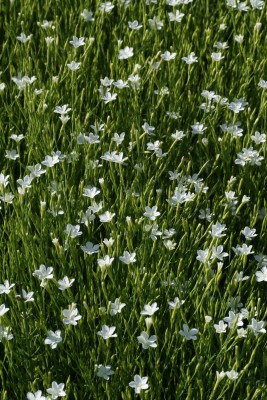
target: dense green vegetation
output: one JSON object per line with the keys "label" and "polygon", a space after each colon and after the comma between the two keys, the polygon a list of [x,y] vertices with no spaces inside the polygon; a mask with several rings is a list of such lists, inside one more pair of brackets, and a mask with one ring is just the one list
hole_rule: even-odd
{"label": "dense green vegetation", "polygon": [[267,398],[266,307],[267,259],[266,232],[266,115],[267,97],[266,4],[260,0],[241,2],[237,0],[149,0],[115,0],[111,2],[67,0],[42,1],[12,0],[0,3],[0,129],[0,218],[1,222],[0,317],[0,396],[1,400],[22,399],[131,399],[139,396],[143,399],[224,400],[254,400]]}

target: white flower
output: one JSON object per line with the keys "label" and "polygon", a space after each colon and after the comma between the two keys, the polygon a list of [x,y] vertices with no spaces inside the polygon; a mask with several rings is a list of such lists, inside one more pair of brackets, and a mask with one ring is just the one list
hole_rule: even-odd
{"label": "white flower", "polygon": [[175,59],[176,55],[176,53],[170,53],[169,51],[165,51],[162,55],[161,53],[161,59],[163,59],[165,61],[169,61],[173,59]]}
{"label": "white flower", "polygon": [[0,196],[0,200],[1,200],[6,203],[8,204],[12,204],[12,202],[15,196],[11,193],[4,193],[4,195],[2,196]]}
{"label": "white flower", "polygon": [[20,36],[16,37],[21,43],[25,43],[29,41],[31,38],[32,34],[31,34],[27,36],[26,35],[26,34],[22,32]]}
{"label": "white flower", "polygon": [[263,328],[265,324],[265,322],[263,321],[257,321],[256,319],[252,318],[252,322],[249,326],[248,324],[248,329],[252,330],[254,332],[254,336],[258,336],[259,333],[266,333],[266,329]]}
{"label": "white flower", "polygon": [[259,155],[259,152],[250,147],[251,148],[243,148],[241,152],[237,154],[238,158],[238,159],[235,160],[235,164],[242,165],[240,166],[244,166],[247,164],[261,166],[261,162],[264,158],[264,157]]}
{"label": "white flower", "polygon": [[126,160],[129,158],[127,157],[123,158],[123,154],[122,152],[118,154],[116,151],[112,151],[114,152],[106,152],[103,156],[99,157],[104,160],[116,163],[121,164]]}
{"label": "white flower", "polygon": [[4,316],[3,315],[9,311],[9,308],[6,307],[5,304],[2,304],[0,307],[0,317]]}
{"label": "white flower", "polygon": [[225,376],[227,374],[223,371],[219,372],[220,371],[216,371],[216,377],[217,381],[221,381]]}
{"label": "white flower", "polygon": [[137,74],[133,75],[130,75],[128,78],[129,83],[130,81],[130,85],[132,89],[138,89],[136,90],[140,89],[141,83],[141,79],[139,75]]}
{"label": "white flower", "polygon": [[82,318],[81,315],[78,314],[78,310],[75,303],[72,303],[69,307],[69,309],[67,309],[63,310],[63,323],[67,325],[69,324],[73,325],[77,325],[77,321],[81,319]]}
{"label": "white flower", "polygon": [[83,191],[83,196],[88,197],[92,199],[97,195],[101,192],[100,191],[97,187],[91,186],[87,187],[89,188],[84,188]]}
{"label": "white flower", "polygon": [[176,10],[175,14],[171,12],[169,13],[168,14],[169,19],[171,22],[175,22],[180,23],[182,19],[185,14],[181,13],[177,10]]}
{"label": "white flower", "polygon": [[15,284],[9,284],[9,282],[10,281],[6,280],[5,279],[4,284],[0,284],[0,294],[6,293],[4,294],[9,294],[13,286],[14,288]]}
{"label": "white flower", "polygon": [[223,258],[228,256],[228,253],[224,252],[223,251],[223,246],[221,245],[217,246],[219,247],[214,246],[212,249],[212,253],[211,257],[212,259],[215,258],[221,261],[223,261]]}
{"label": "white flower", "polygon": [[226,330],[228,325],[223,322],[223,320],[221,320],[220,319],[219,324],[214,324],[214,327],[216,331],[216,333],[226,333]]}
{"label": "white flower", "polygon": [[145,308],[141,311],[141,315],[147,315],[152,316],[158,309],[159,311],[159,307],[157,307],[157,303],[155,301],[152,305],[148,305],[148,304],[143,307]]}
{"label": "white flower", "polygon": [[259,282],[266,281],[267,283],[267,267],[265,266],[259,271],[258,271],[255,273],[257,282]]}
{"label": "white flower", "polygon": [[99,215],[100,222],[106,223],[111,221],[115,215],[115,213],[112,213],[108,211],[107,211],[103,214]]}
{"label": "white flower", "polygon": [[6,85],[5,83],[0,83],[0,91],[3,91],[5,89]]}
{"label": "white flower", "polygon": [[198,334],[198,330],[194,328],[190,330],[189,329],[188,325],[184,324],[183,325],[183,330],[180,330],[179,333],[182,336],[186,338],[186,340],[197,340],[196,334],[197,335]]}
{"label": "white flower", "polygon": [[50,345],[51,349],[55,349],[60,342],[62,341],[61,332],[60,330],[54,331],[56,332],[50,331],[48,332],[48,336],[45,340],[45,344],[46,344]]}
{"label": "white flower", "polygon": [[176,243],[172,240],[165,240],[163,243],[166,248],[170,251],[174,250],[177,245],[177,243]]}
{"label": "white flower", "polygon": [[32,291],[27,293],[23,288],[22,290],[22,295],[23,296],[19,295],[14,296],[18,299],[22,299],[26,302],[30,302],[34,301],[33,294],[34,296],[34,292]]}
{"label": "white flower", "polygon": [[126,305],[125,303],[121,303],[118,298],[116,298],[114,303],[111,303],[111,307],[110,314],[111,316],[115,316],[117,313],[121,313],[122,307],[123,309]]}
{"label": "white flower", "polygon": [[112,10],[115,6],[109,1],[108,2],[102,3],[100,4],[99,9],[100,12],[106,12],[108,13],[112,11]]}
{"label": "white flower", "polygon": [[238,379],[238,372],[234,371],[236,370],[232,370],[230,371],[226,371],[225,373],[230,380],[234,380]]}
{"label": "white flower", "polygon": [[169,306],[169,309],[173,310],[178,309],[184,304],[185,300],[180,300],[179,297],[175,297],[174,300],[175,301],[170,301],[168,302]]}
{"label": "white flower", "polygon": [[158,17],[154,16],[153,19],[148,19],[149,24],[151,29],[156,30],[161,30],[163,26],[163,23]]}
{"label": "white flower", "polygon": [[139,394],[141,390],[148,389],[149,385],[147,383],[148,377],[142,377],[138,375],[135,375],[134,377],[134,381],[131,381],[129,384],[129,386],[135,389],[135,393],[138,394]]}
{"label": "white flower", "polygon": [[103,242],[106,246],[107,247],[109,248],[112,247],[113,243],[114,243],[114,239],[112,237],[108,238],[110,239],[104,238]]}
{"label": "white flower", "polygon": [[54,39],[53,37],[49,36],[50,37],[46,37],[45,40],[46,44],[49,45],[53,43]]}
{"label": "white flower", "polygon": [[140,30],[138,29],[142,28],[143,25],[139,25],[138,21],[136,20],[132,21],[134,22],[128,21],[128,24],[129,28],[133,29],[134,30]]}
{"label": "white flower", "polygon": [[117,97],[117,93],[113,93],[113,95],[110,91],[106,91],[105,95],[102,98],[103,101],[104,99],[104,103],[107,104],[112,101],[115,101]]}
{"label": "white flower", "polygon": [[240,255],[247,255],[252,254],[255,252],[250,250],[252,250],[252,245],[248,246],[246,244],[242,244],[242,245],[243,246],[237,245],[236,249],[235,247],[232,247],[232,248],[235,253],[235,254]]}
{"label": "white flower", "polygon": [[27,167],[31,173],[30,176],[33,178],[39,178],[42,174],[46,173],[46,170],[41,168],[43,167],[39,163],[33,166],[27,166]]}
{"label": "white flower", "polygon": [[107,267],[111,266],[112,262],[114,261],[114,257],[111,258],[109,255],[107,255],[103,258],[105,259],[98,259],[97,262],[101,270],[104,271]]}
{"label": "white flower", "polygon": [[25,138],[25,136],[21,134],[19,135],[15,134],[11,134],[10,137],[11,139],[18,143],[23,139]]}
{"label": "white flower", "polygon": [[57,399],[58,397],[62,397],[66,396],[66,392],[63,390],[65,385],[66,384],[62,384],[64,383],[57,384],[57,382],[53,381],[52,383],[52,387],[48,389],[47,388],[47,392],[51,395],[52,395],[52,399]]}
{"label": "white flower", "polygon": [[128,88],[129,86],[127,82],[128,81],[124,81],[120,79],[118,81],[114,82],[113,83],[114,86],[119,89]]}
{"label": "white flower", "polygon": [[44,287],[46,283],[45,280],[49,279],[53,279],[53,267],[50,267],[52,266],[45,268],[47,267],[43,264],[41,264],[39,270],[35,270],[33,274],[34,275],[38,276],[38,277],[41,281],[41,286]]}
{"label": "white flower", "polygon": [[250,0],[251,7],[254,9],[262,10],[262,9],[264,5],[264,1],[262,0]]}
{"label": "white flower", "polygon": [[155,224],[151,225],[145,225],[144,228],[146,232],[149,232],[150,230],[150,234],[149,236],[153,241],[157,240],[157,236],[161,236],[162,234],[162,232],[158,230],[158,224]]}
{"label": "white flower", "polygon": [[241,98],[242,99],[236,99],[232,102],[229,104],[228,108],[234,112],[235,114],[240,112],[241,111],[245,110],[245,107],[248,103]]}
{"label": "white flower", "polygon": [[243,271],[239,272],[241,273],[237,272],[235,278],[234,277],[235,281],[236,282],[241,282],[249,279],[249,276],[244,276],[244,272]]}
{"label": "white flower", "polygon": [[18,188],[18,190],[20,194],[24,194],[25,193],[25,189],[30,188],[31,188],[31,183],[33,179],[33,177],[28,175],[26,175],[23,179],[18,179],[17,182],[22,187]]}
{"label": "white flower", "polygon": [[145,213],[143,215],[148,218],[152,221],[156,221],[154,220],[161,214],[158,210],[157,212],[157,206],[152,206],[152,208],[151,208],[147,206],[145,208]]}
{"label": "white flower", "polygon": [[153,335],[149,337],[149,336],[146,332],[142,332],[140,336],[137,337],[139,343],[142,344],[142,348],[144,349],[148,349],[150,347],[154,348],[157,347],[157,344],[155,343],[157,339],[158,338],[154,335]]}
{"label": "white flower", "polygon": [[239,338],[246,338],[247,336],[247,330],[243,329],[245,328],[239,328],[241,329],[237,329],[237,333]]}
{"label": "white flower", "polygon": [[255,134],[251,136],[251,138],[256,144],[265,143],[266,141],[266,135],[264,134],[260,134],[260,132],[256,131],[255,130]]}
{"label": "white flower", "polygon": [[73,61],[69,64],[67,64],[68,68],[72,71],[75,71],[79,69],[81,64],[82,63]]}
{"label": "white flower", "polygon": [[15,159],[19,158],[19,154],[17,154],[16,150],[8,150],[4,151],[6,152],[5,158],[13,160],[17,160]]}
{"label": "white flower", "polygon": [[74,278],[70,280],[69,279],[67,276],[64,276],[62,280],[58,280],[59,287],[59,291],[60,290],[62,291],[67,289],[70,288],[75,280]]}
{"label": "white flower", "polygon": [[83,37],[79,38],[75,36],[73,36],[73,39],[68,43],[73,44],[71,45],[75,48],[77,48],[86,44],[85,43],[84,41],[86,39]]}
{"label": "white flower", "polygon": [[81,15],[83,18],[85,22],[93,22],[94,20],[93,16],[93,12],[89,11],[86,9],[84,9],[82,13],[81,14]]}
{"label": "white flower", "polygon": [[66,104],[62,106],[56,106],[54,112],[55,113],[62,115],[64,115],[68,113],[70,110],[71,112],[71,108],[68,108],[68,104]]}
{"label": "white flower", "polygon": [[174,228],[170,228],[172,229],[167,230],[169,229],[165,229],[163,233],[162,239],[170,239],[176,232]]}
{"label": "white flower", "polygon": [[212,317],[210,316],[205,316],[204,319],[205,317],[205,322],[208,323],[212,321]]}
{"label": "white flower", "polygon": [[151,136],[155,136],[154,129],[155,131],[155,127],[154,126],[150,126],[146,121],[142,126],[143,130],[149,135]]}
{"label": "white flower", "polygon": [[256,229],[250,229],[247,225],[242,231],[241,229],[241,233],[245,236],[245,239],[250,241],[253,238],[257,236],[256,231]]}
{"label": "white flower", "polygon": [[209,260],[209,249],[204,249],[206,250],[197,250],[197,255],[196,259],[202,263],[204,264],[208,262]]}
{"label": "white flower", "polygon": [[193,125],[191,125],[193,135],[194,134],[202,134],[205,132],[203,131],[207,129],[207,127],[203,126],[205,125],[199,122],[197,122]]}
{"label": "white flower", "polygon": [[223,320],[227,323],[229,328],[232,329],[236,326],[243,326],[242,318],[242,314],[236,314],[232,311],[229,311],[228,317],[223,318]]}
{"label": "white flower", "polygon": [[5,187],[9,184],[9,176],[11,175],[7,175],[5,176],[2,172],[0,175],[0,186],[3,185],[5,189]]}
{"label": "white flower", "polygon": [[100,245],[98,244],[95,245],[91,242],[86,242],[86,245],[85,246],[81,246],[81,248],[86,254],[91,255],[97,253],[98,253]]}
{"label": "white flower", "polygon": [[259,87],[263,88],[267,88],[267,81],[266,81],[262,79],[261,79],[259,83],[258,84]]}
{"label": "white flower", "polygon": [[64,232],[67,235],[72,239],[77,237],[83,234],[82,233],[80,230],[80,225],[76,225],[74,226],[70,224],[67,224],[67,226]]}
{"label": "white flower", "polygon": [[127,59],[133,56],[133,48],[131,47],[126,46],[124,49],[119,50],[119,60]]}
{"label": "white flower", "polygon": [[244,36],[241,34],[237,35],[234,35],[234,40],[239,43],[242,43],[244,39]]}
{"label": "white flower", "polygon": [[174,134],[173,132],[171,135],[171,137],[175,140],[181,141],[185,135],[183,131],[180,131],[176,130]]}
{"label": "white flower", "polygon": [[125,133],[123,131],[121,134],[115,133],[113,139],[112,137],[112,141],[114,141],[118,147],[123,142],[125,137]]}
{"label": "white flower", "polygon": [[129,253],[128,251],[124,251],[123,256],[121,256],[119,257],[120,261],[121,261],[126,264],[128,265],[132,263],[136,262],[136,255],[135,251],[134,253]]}
{"label": "white flower", "polygon": [[117,334],[114,333],[116,329],[116,327],[112,326],[113,327],[106,326],[108,325],[103,325],[102,328],[102,330],[97,332],[98,335],[103,337],[104,340],[106,340],[112,337],[117,337]]}
{"label": "white flower", "polygon": [[221,49],[223,50],[228,48],[230,46],[227,46],[227,42],[218,42],[213,46],[217,48],[217,49]]}
{"label": "white flower", "polygon": [[196,57],[194,52],[192,52],[186,57],[182,57],[182,60],[186,62],[187,64],[191,64],[199,61],[196,59],[199,57]]}
{"label": "white flower", "polygon": [[42,395],[42,391],[40,390],[38,390],[38,391],[34,393],[30,392],[27,393],[27,400],[47,400],[47,397],[46,397]]}
{"label": "white flower", "polygon": [[222,60],[222,59],[226,57],[222,56],[222,53],[220,52],[214,52],[211,54],[211,58],[215,61],[218,62]]}
{"label": "white flower", "polygon": [[217,221],[215,225],[212,225],[212,230],[208,232],[210,233],[212,237],[219,238],[227,235],[222,232],[225,231],[227,229],[225,224],[221,224],[218,222]]}
{"label": "white flower", "polygon": [[58,155],[54,155],[52,156],[46,155],[45,158],[45,160],[40,163],[48,167],[52,167],[56,164],[60,162],[59,156]]}
{"label": "white flower", "polygon": [[104,380],[109,380],[111,375],[115,374],[114,373],[114,371],[112,370],[110,365],[105,366],[101,364],[97,366],[98,369],[97,376],[106,379]]}

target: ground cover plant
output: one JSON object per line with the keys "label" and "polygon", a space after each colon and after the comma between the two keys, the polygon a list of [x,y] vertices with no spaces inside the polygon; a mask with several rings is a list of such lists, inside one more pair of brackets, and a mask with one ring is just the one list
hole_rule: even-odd
{"label": "ground cover plant", "polygon": [[251,400],[267,398],[266,307],[267,257],[266,232],[266,133],[267,128],[266,3],[260,0],[241,1],[237,0],[114,0],[109,2],[76,0],[48,1],[11,0],[0,3],[1,54],[0,63],[0,146],[1,156],[0,179],[1,258],[0,281],[0,396],[2,400],[19,399],[37,400],[58,399],[216,399]]}

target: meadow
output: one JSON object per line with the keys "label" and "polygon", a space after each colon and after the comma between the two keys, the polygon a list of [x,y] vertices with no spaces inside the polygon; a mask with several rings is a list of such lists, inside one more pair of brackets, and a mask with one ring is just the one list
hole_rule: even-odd
{"label": "meadow", "polygon": [[267,375],[266,330],[267,311],[266,170],[267,94],[266,3],[260,0],[116,0],[105,2],[90,0],[8,0],[0,2],[0,215],[1,225],[0,256],[0,400],[92,399],[211,400],[267,400]]}

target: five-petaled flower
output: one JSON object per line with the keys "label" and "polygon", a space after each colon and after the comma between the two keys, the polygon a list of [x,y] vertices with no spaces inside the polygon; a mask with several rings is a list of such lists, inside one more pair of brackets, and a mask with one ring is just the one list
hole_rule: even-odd
{"label": "five-petaled flower", "polygon": [[197,340],[196,334],[197,335],[199,330],[194,328],[190,330],[187,324],[183,324],[183,330],[180,330],[179,333],[182,336],[186,338],[186,340]]}
{"label": "five-petaled flower", "polygon": [[104,340],[106,340],[112,337],[117,337],[117,334],[115,333],[116,327],[114,326],[110,327],[106,325],[103,325],[101,331],[98,331],[97,333],[98,335],[103,337]]}
{"label": "five-petaled flower", "polygon": [[82,318],[81,315],[78,314],[78,310],[75,303],[72,303],[69,307],[69,309],[67,309],[63,310],[63,323],[67,325],[69,324],[72,325],[77,325],[78,322],[76,322]]}
{"label": "five-petaled flower", "polygon": [[154,348],[158,346],[157,345],[156,343],[157,337],[155,335],[149,336],[146,332],[142,332],[140,336],[137,337],[139,343],[142,344],[142,348],[144,349],[148,349],[150,347]]}
{"label": "five-petaled flower", "polygon": [[129,386],[135,389],[135,393],[138,394],[139,394],[141,390],[147,389],[149,387],[148,383],[147,385],[148,377],[142,377],[139,375],[135,375],[134,377],[134,381],[131,381],[129,384]]}
{"label": "five-petaled flower", "polygon": [[47,388],[47,392],[51,395],[52,395],[52,399],[57,399],[58,397],[62,397],[66,396],[66,392],[63,390],[65,385],[64,383],[57,384],[57,382],[53,381],[52,383],[52,387],[48,389]]}

